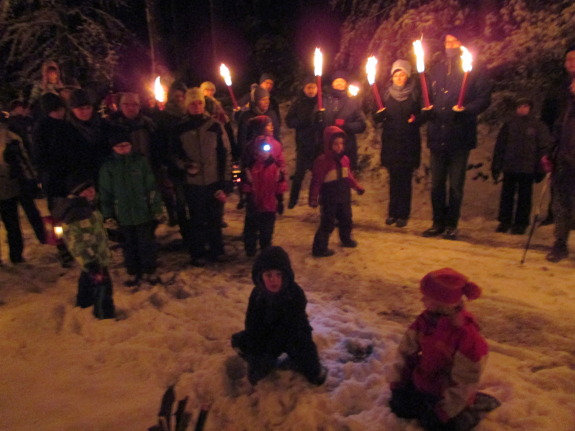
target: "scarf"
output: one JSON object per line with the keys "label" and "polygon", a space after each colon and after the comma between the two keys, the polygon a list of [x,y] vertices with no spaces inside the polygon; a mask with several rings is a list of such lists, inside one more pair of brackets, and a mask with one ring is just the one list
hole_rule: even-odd
{"label": "scarf", "polygon": [[396,100],[400,102],[407,100],[413,90],[414,86],[414,81],[408,80],[405,86],[401,87],[397,86],[393,83],[389,88],[389,94]]}

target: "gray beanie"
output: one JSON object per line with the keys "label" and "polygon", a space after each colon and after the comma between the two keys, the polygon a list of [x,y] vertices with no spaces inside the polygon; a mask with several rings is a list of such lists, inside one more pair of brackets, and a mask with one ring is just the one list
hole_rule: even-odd
{"label": "gray beanie", "polygon": [[391,73],[392,77],[393,75],[396,71],[401,70],[405,72],[408,77],[410,77],[411,76],[412,68],[411,64],[406,60],[402,59],[399,59],[394,62],[391,69]]}

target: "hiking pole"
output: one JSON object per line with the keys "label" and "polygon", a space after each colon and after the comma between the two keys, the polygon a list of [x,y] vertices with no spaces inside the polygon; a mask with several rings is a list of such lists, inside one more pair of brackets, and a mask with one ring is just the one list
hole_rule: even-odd
{"label": "hiking pole", "polygon": [[536,213],[535,213],[526,244],[524,248],[524,252],[520,264],[523,265],[525,261],[527,252],[530,246],[531,241],[535,230],[538,224],[542,206],[543,200],[548,190],[551,176],[551,173],[547,173],[544,178],[544,183],[542,189],[540,193],[538,204],[536,208]]}

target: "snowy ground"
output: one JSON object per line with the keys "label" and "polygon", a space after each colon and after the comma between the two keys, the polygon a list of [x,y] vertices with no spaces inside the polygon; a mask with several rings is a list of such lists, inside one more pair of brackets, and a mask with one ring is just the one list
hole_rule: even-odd
{"label": "snowy ground", "polygon": [[[315,259],[309,254],[318,219],[317,211],[307,208],[305,191],[297,207],[278,218],[274,242],[290,252],[297,280],[307,293],[309,314],[322,361],[330,370],[325,386],[312,388],[303,378],[288,371],[276,372],[252,389],[242,375],[244,371],[229,344],[230,334],[241,329],[251,285],[250,272],[252,261],[244,256],[239,238],[244,215],[235,209],[235,198],[227,207],[226,248],[235,261],[202,269],[189,267],[187,254],[178,247],[179,236],[175,228],[159,228],[161,273],[166,285],[132,291],[121,284],[125,278],[120,251],[114,250],[113,274],[118,320],[97,321],[88,310],[74,308],[78,268],[60,269],[52,247],[38,244],[24,220],[27,263],[16,267],[6,264],[0,271],[0,429],[58,431],[146,430],[155,423],[161,397],[168,385],[175,385],[177,399],[189,396],[188,407],[195,423],[201,403],[212,404],[205,430],[310,430],[337,431],[418,430],[416,423],[396,419],[387,406],[389,395],[387,376],[399,339],[409,322],[422,310],[417,282],[428,271],[448,266],[466,274],[483,288],[484,296],[468,305],[477,316],[492,349],[481,388],[501,400],[503,406],[489,414],[477,429],[484,431],[519,430],[573,431],[575,424],[575,263],[573,257],[554,265],[544,260],[552,239],[552,226],[537,229],[525,265],[519,265],[526,237],[494,233],[499,188],[476,174],[488,171],[489,141],[473,152],[471,164],[486,163],[469,171],[459,241],[421,238],[421,234],[430,224],[428,179],[422,174],[414,192],[412,219],[405,229],[384,226],[388,193],[384,172],[376,168],[365,171],[362,181],[368,193],[354,199],[355,236],[359,243],[358,249],[341,249],[334,233],[331,244],[338,254],[328,259]],[[364,138],[362,151],[374,152],[371,133]],[[291,134],[284,139],[289,159],[293,159]],[[373,346],[373,353],[364,358],[357,354]]]}

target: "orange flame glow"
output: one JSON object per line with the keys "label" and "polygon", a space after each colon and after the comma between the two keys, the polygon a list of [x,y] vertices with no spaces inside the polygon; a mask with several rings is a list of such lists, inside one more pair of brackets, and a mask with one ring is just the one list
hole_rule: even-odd
{"label": "orange flame glow", "polygon": [[229,69],[222,63],[220,67],[220,73],[223,78],[225,82],[228,87],[232,85],[231,77]]}
{"label": "orange flame glow", "polygon": [[351,84],[348,87],[348,91],[351,96],[357,96],[357,93],[358,95],[360,89],[359,88],[358,86]]}
{"label": "orange flame glow", "polygon": [[369,84],[372,85],[375,83],[376,73],[377,59],[373,56],[372,56],[368,58],[366,66],[367,79]]}
{"label": "orange flame glow", "polygon": [[471,53],[463,46],[461,46],[461,52],[462,52],[461,56],[462,64],[462,68],[464,72],[470,72],[472,69],[472,65],[473,59]]}
{"label": "orange flame glow", "polygon": [[424,51],[423,49],[421,40],[417,40],[413,42],[414,52],[416,56],[416,65],[418,73],[423,73],[425,70],[424,55]]}
{"label": "orange flame glow", "polygon": [[162,103],[166,101],[166,93],[164,88],[161,83],[160,79],[160,75],[155,79],[154,86],[154,94],[155,98],[158,102]]}
{"label": "orange flame glow", "polygon": [[320,49],[316,47],[314,55],[314,75],[316,76],[320,76],[322,75],[323,61],[323,57]]}

